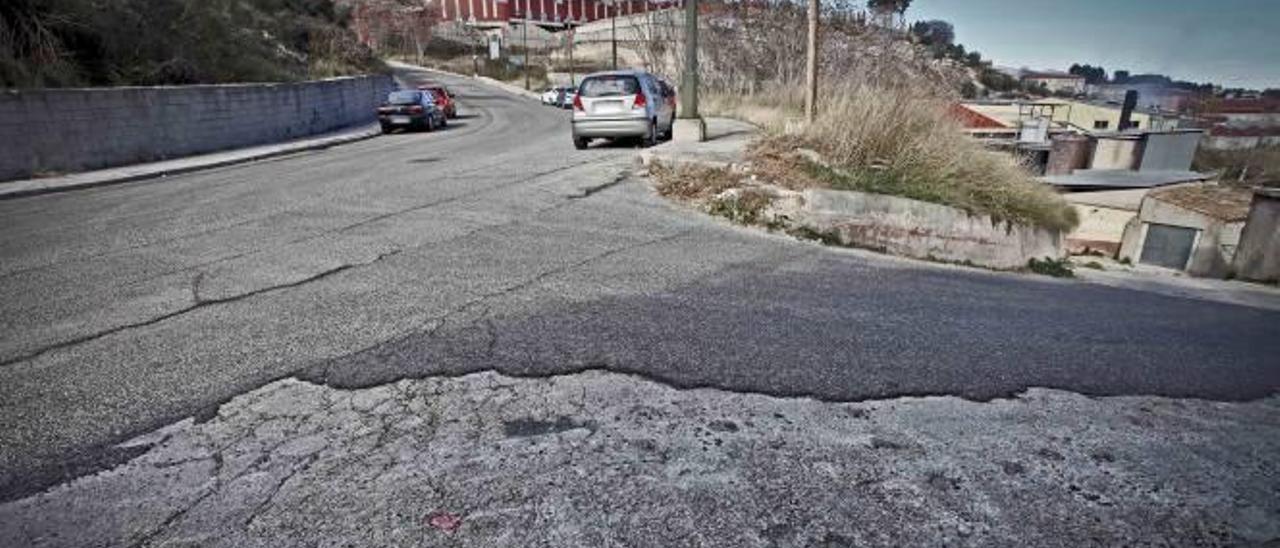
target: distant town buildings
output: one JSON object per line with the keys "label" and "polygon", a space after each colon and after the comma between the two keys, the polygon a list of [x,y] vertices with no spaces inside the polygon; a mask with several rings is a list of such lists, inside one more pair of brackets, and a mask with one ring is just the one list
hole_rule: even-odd
{"label": "distant town buildings", "polygon": [[1230,150],[1247,149],[1262,146],[1280,145],[1280,99],[1270,98],[1232,98],[1207,100],[1200,105],[1199,118],[1209,129],[1204,146],[1214,149]]}
{"label": "distant town buildings", "polygon": [[1049,92],[1075,95],[1084,93],[1086,89],[1086,79],[1082,76],[1061,72],[1045,71],[1043,72],[1023,72],[1020,78],[1024,85],[1031,87],[1043,88]]}

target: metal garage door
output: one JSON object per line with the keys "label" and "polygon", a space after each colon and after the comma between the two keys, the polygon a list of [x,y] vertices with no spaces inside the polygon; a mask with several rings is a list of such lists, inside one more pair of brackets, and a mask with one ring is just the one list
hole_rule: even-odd
{"label": "metal garage door", "polygon": [[1198,230],[1190,228],[1150,223],[1147,226],[1146,236],[1140,258],[1141,263],[1183,270],[1187,265]]}

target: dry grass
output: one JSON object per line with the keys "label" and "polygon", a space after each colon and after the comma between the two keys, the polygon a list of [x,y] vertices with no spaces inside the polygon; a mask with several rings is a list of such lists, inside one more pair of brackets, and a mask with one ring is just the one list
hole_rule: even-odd
{"label": "dry grass", "polygon": [[[791,133],[784,132],[786,120],[799,114],[798,92],[778,93],[768,100],[753,102],[751,95],[734,100],[717,99],[716,111],[764,126],[768,135],[755,144],[750,152],[758,173],[791,188],[815,186],[887,194],[948,205],[1002,220],[1067,231],[1077,224],[1076,212],[1048,187],[1036,181],[1010,156],[990,150],[964,135],[946,113],[946,102],[908,90],[849,86],[829,89],[821,93],[820,114],[813,124],[800,125]],[[821,163],[795,153],[805,148],[818,152]]]}
{"label": "dry grass", "polygon": [[655,179],[655,187],[658,193],[666,197],[690,201],[705,201],[713,198],[726,190],[740,186],[743,180],[742,175],[723,168],[684,163],[671,166],[655,161],[650,167],[650,175]]}
{"label": "dry grass", "polygon": [[783,132],[789,120],[798,120],[804,118],[802,88],[794,86],[780,87],[763,92],[746,94],[710,91],[699,95],[699,110],[705,115],[733,118],[749,122],[773,132]]}

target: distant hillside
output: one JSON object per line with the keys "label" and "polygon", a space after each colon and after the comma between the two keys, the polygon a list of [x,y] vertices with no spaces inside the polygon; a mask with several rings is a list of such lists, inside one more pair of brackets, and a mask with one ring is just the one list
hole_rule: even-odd
{"label": "distant hillside", "polygon": [[346,30],[346,14],[330,0],[0,0],[0,87],[48,87],[179,84],[290,81],[379,70],[382,64]]}

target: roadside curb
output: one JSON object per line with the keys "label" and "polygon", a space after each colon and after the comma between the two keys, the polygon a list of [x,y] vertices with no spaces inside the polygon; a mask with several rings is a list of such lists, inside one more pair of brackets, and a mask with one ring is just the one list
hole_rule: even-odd
{"label": "roadside curb", "polygon": [[387,61],[387,65],[409,70],[415,70],[438,73],[455,77],[474,80],[497,88],[508,93],[536,100],[540,100],[540,95],[534,91],[526,90],[520,87],[485,76],[469,75],[397,61]]}
{"label": "roadside curb", "polygon": [[475,79],[481,81],[515,95],[535,100],[539,100],[540,96],[535,92],[491,78],[483,76],[476,76]]}
{"label": "roadside curb", "polygon": [[301,152],[317,150],[368,139],[382,134],[380,128],[376,123],[325,137],[315,137],[298,141],[264,145],[166,161],[107,169],[42,179],[31,179],[0,183],[0,200],[4,200],[118,184],[182,174],[244,163]]}

